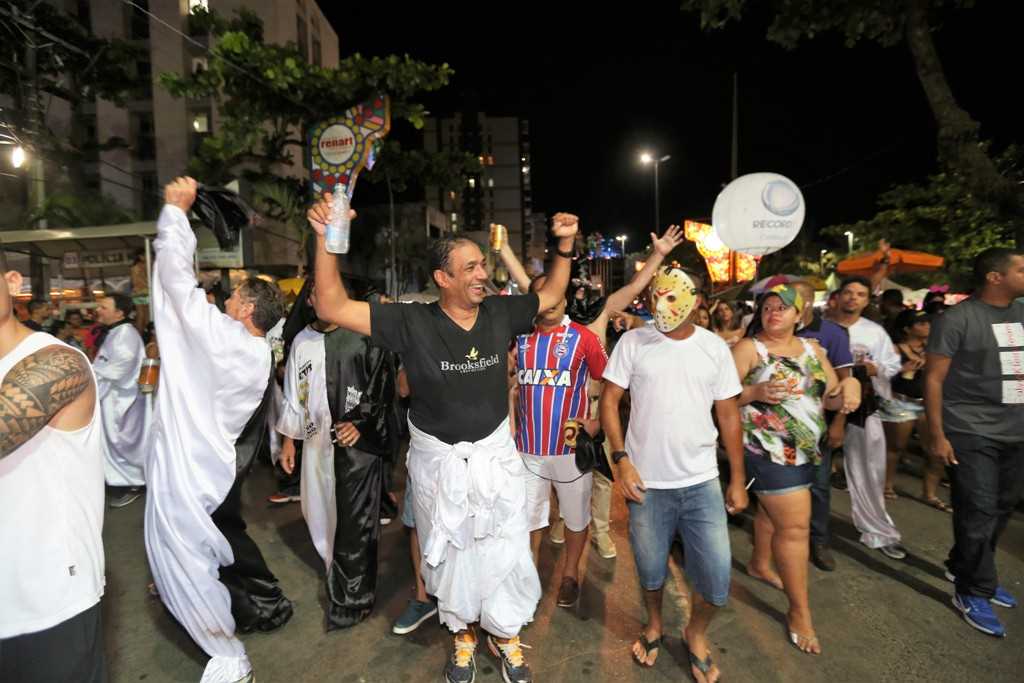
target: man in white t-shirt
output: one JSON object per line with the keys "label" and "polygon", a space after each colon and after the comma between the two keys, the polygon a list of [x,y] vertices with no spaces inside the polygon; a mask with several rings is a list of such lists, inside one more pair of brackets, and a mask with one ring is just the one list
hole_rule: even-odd
{"label": "man in white t-shirt", "polygon": [[[735,514],[747,507],[740,416],[736,400],[742,389],[727,344],[716,335],[692,324],[691,317],[701,296],[690,274],[678,268],[662,268],[652,282],[652,309],[655,313],[655,323],[626,333],[618,343],[604,372],[606,384],[601,401],[601,421],[613,450],[612,458],[617,467],[616,484],[628,501],[630,539],[649,617],[647,626],[633,646],[633,656],[642,666],[653,666],[662,635],[661,603],[669,550],[677,533],[685,547],[685,572],[694,587],[692,615],[682,637],[688,645],[692,673],[699,683],[717,680],[719,673],[712,661],[706,630],[717,608],[725,604],[729,591],[731,555],[725,511]],[[731,469],[731,482],[723,501],[716,456],[717,431],[712,418],[712,407],[717,417]],[[627,388],[631,396],[631,417],[624,441],[618,403]]]}
{"label": "man in white t-shirt", "polygon": [[[859,411],[847,417],[847,427],[844,439],[844,462],[851,500],[851,515],[855,526],[861,532],[860,541],[868,547],[877,549],[892,559],[900,560],[906,558],[906,551],[900,542],[901,537],[886,509],[884,490],[886,462],[886,446],[885,433],[877,409],[877,401],[866,400]],[[875,398],[888,399],[892,396],[890,381],[901,369],[901,359],[884,327],[861,316],[870,302],[871,282],[866,278],[854,276],[843,280],[839,290],[839,305],[833,320],[848,330],[855,364],[854,373],[864,383],[870,377],[870,388]]]}

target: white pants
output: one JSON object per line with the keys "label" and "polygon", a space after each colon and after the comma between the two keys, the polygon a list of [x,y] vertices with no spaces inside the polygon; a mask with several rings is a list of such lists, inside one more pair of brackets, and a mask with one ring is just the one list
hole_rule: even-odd
{"label": "white pants", "polygon": [[593,487],[593,475],[589,472],[584,475],[575,467],[575,455],[540,456],[520,453],[528,473],[526,477],[528,526],[531,532],[549,526],[551,489],[556,491],[560,515],[569,530],[575,532],[584,531],[591,520],[591,494]]}
{"label": "white pants", "polygon": [[871,548],[878,548],[900,542],[901,537],[885,507],[884,490],[887,453],[884,430],[880,418],[875,414],[867,419],[864,428],[847,424],[844,443],[844,465],[851,499],[853,523],[861,533],[860,542]]}
{"label": "white pants", "polygon": [[506,419],[491,435],[475,443],[446,444],[423,432],[410,422],[410,445],[407,462],[414,490],[415,523],[423,555],[421,571],[428,593],[437,597],[440,621],[454,633],[463,630],[474,622],[499,639],[515,637],[524,624],[531,622],[542,591],[531,553],[526,512],[526,472],[514,446]]}

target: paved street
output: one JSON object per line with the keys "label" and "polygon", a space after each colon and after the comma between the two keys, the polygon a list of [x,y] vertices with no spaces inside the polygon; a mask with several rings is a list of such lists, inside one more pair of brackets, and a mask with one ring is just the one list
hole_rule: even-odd
{"label": "paved street", "polygon": [[[785,595],[741,573],[751,549],[749,518],[742,528],[730,526],[735,568],[730,602],[713,624],[711,634],[724,682],[815,681],[979,681],[1024,681],[1024,610],[998,610],[1011,634],[1004,642],[971,630],[950,607],[951,585],[942,577],[942,562],[951,540],[950,517],[916,501],[921,481],[902,474],[896,488],[905,496],[889,505],[911,554],[906,562],[895,562],[859,544],[849,518],[849,495],[835,491],[833,506],[838,570],[830,574],[811,568],[811,601],[824,652],[819,658],[801,654],[784,638]],[[274,486],[269,471],[260,466],[247,483],[247,511],[251,532],[297,609],[293,620],[278,633],[244,637],[259,683],[282,683],[287,681],[388,682],[439,681],[450,640],[436,621],[403,638],[390,633],[391,622],[405,606],[412,581],[405,535],[397,519],[383,533],[377,608],[370,619],[352,630],[324,633],[322,567],[309,541],[298,504],[271,510],[263,502]],[[555,569],[562,550],[545,542],[540,570],[545,593],[534,622],[522,634],[537,681],[689,681],[685,654],[678,637],[688,609],[688,599],[676,557],[666,592],[666,620],[670,638],[653,670],[643,670],[629,660],[628,649],[645,616],[626,534],[626,511],[620,500],[613,510],[613,533],[620,552],[617,560],[603,560],[590,549],[585,555],[585,577],[580,604],[573,611],[555,607]],[[206,658],[145,588],[149,580],[143,541],[143,504],[141,500],[123,510],[108,510],[105,525],[107,588],[103,606],[111,683],[198,681]],[[1005,534],[997,557],[1004,586],[1024,596],[1024,519],[1018,513]],[[478,681],[500,681],[500,673],[488,654],[478,656]]]}

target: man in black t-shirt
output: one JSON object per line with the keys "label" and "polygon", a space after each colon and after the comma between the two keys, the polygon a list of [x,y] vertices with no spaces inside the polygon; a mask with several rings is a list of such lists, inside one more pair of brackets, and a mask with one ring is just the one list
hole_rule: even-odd
{"label": "man in black t-shirt", "polygon": [[328,194],[308,211],[308,219],[317,236],[316,263],[317,317],[372,338],[374,344],[401,354],[411,388],[409,474],[414,491],[415,519],[423,556],[421,569],[428,593],[437,597],[440,619],[455,635],[454,651],[444,670],[448,683],[470,683],[475,676],[476,621],[486,630],[489,650],[500,659],[506,683],[528,683],[533,677],[524,660],[518,634],[522,626],[531,621],[542,591],[530,551],[526,504],[526,471],[515,449],[508,420],[507,383],[508,348],[512,337],[529,332],[538,310],[551,308],[565,298],[578,219],[570,214],[555,214],[552,231],[559,241],[555,262],[544,286],[538,292],[516,297],[486,297],[485,257],[475,243],[459,237],[441,238],[430,247],[431,271],[441,296],[434,304],[369,304],[349,299],[342,284],[336,257],[325,250],[324,227],[330,217],[332,197]]}
{"label": "man in black t-shirt", "polygon": [[1024,303],[1018,301],[1024,294],[1024,253],[994,247],[979,254],[974,265],[975,295],[948,310],[934,322],[927,346],[925,397],[932,451],[947,464],[952,488],[954,544],[947,561],[947,577],[956,583],[953,603],[972,627],[991,635],[1003,637],[1007,632],[989,604],[1013,608],[1018,601],[998,584],[994,548],[1024,490]]}

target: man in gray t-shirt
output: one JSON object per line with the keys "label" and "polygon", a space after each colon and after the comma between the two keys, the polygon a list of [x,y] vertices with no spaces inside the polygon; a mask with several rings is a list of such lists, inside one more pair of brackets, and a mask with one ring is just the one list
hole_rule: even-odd
{"label": "man in gray t-shirt", "polygon": [[925,390],[931,447],[949,466],[953,504],[954,545],[947,561],[947,576],[955,577],[956,591],[953,602],[970,625],[990,635],[1005,636],[1005,630],[989,603],[1012,608],[1017,601],[998,584],[993,550],[1024,488],[1024,303],[1014,300],[1024,295],[1024,254],[997,247],[981,253],[973,266],[977,290],[973,297],[948,310],[933,325],[929,341]]}

